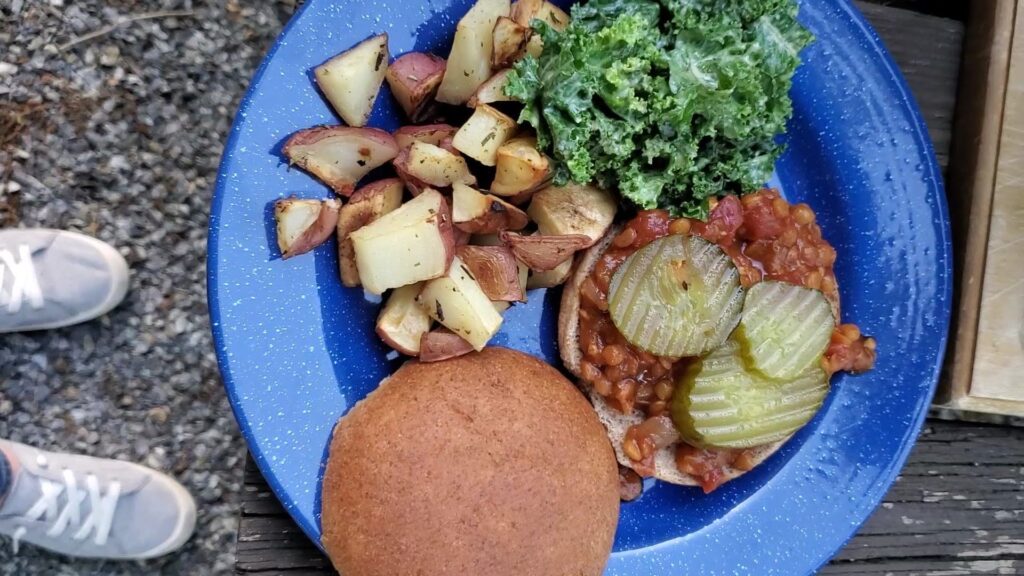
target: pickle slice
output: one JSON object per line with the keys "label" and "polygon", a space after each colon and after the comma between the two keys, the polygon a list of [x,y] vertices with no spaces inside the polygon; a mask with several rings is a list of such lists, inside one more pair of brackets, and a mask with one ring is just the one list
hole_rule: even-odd
{"label": "pickle slice", "polygon": [[745,448],[771,443],[784,439],[808,422],[821,406],[829,388],[827,374],[817,364],[796,378],[785,380],[770,379],[748,368],[743,359],[739,344],[730,339],[722,346],[688,368],[680,379],[673,397],[671,415],[680,434],[688,443],[704,448]]}
{"label": "pickle slice", "polygon": [[789,379],[805,373],[810,367],[820,362],[835,328],[835,321],[830,304],[822,292],[801,286],[777,281],[764,281],[748,289],[736,339],[741,344],[743,355],[751,367],[770,378]]}
{"label": "pickle slice", "polygon": [[738,271],[730,257],[719,247],[698,237],[671,235],[652,242],[627,258],[613,275],[609,291],[609,312],[616,327],[631,344],[652,354],[671,357],[698,356],[721,345],[737,325],[745,298]]}

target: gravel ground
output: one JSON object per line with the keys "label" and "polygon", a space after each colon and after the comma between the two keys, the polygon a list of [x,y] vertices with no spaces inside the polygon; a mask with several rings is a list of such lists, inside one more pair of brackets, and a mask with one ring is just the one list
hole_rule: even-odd
{"label": "gravel ground", "polygon": [[219,574],[231,572],[244,449],[218,377],[206,310],[205,265],[207,216],[219,158],[237,104],[260,59],[295,7],[295,0],[4,0],[0,2],[0,227],[52,227],[86,232],[118,247],[132,268],[132,286],[126,302],[109,316],[81,326],[56,331],[6,336],[0,339],[0,436],[52,449],[141,462],[176,476],[196,496],[200,510],[198,533],[181,553],[149,563],[109,563],[74,561],[30,549],[13,556],[6,541],[0,540],[0,575],[56,574]]}

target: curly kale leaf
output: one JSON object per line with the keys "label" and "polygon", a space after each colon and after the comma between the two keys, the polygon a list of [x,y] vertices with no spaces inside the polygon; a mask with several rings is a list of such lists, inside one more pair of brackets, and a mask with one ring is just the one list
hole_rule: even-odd
{"label": "curly kale leaf", "polygon": [[640,208],[665,207],[675,213],[704,217],[709,196],[753,191],[766,180],[783,148],[775,141],[793,112],[788,94],[801,50],[812,38],[796,21],[796,4],[789,0],[593,0],[572,8],[572,24],[561,34],[538,20],[533,27],[543,40],[544,50],[539,58],[528,57],[515,65],[506,93],[526,105],[519,119],[537,129],[538,142],[556,161],[556,181],[595,182],[618,191]]}

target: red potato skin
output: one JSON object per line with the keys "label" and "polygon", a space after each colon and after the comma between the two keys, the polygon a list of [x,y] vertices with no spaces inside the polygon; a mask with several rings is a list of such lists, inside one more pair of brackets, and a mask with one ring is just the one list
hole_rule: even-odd
{"label": "red potato skin", "polygon": [[488,195],[488,208],[486,212],[477,216],[471,220],[455,223],[456,227],[471,234],[487,234],[499,232],[505,230],[521,230],[529,224],[529,217],[524,211],[492,195]]}
{"label": "red potato skin", "polygon": [[404,150],[414,142],[418,141],[427,143],[444,148],[444,141],[450,141],[459,128],[447,124],[439,123],[438,124],[422,125],[414,125],[404,126],[395,131],[393,135],[399,146]]}
{"label": "red potato skin", "polygon": [[456,334],[445,328],[440,328],[426,333],[421,337],[420,346],[419,360],[425,363],[441,361],[460,356],[474,351],[473,346]]}
{"label": "red potato skin", "polygon": [[456,248],[467,245],[471,238],[471,234],[466,232],[462,230],[455,226],[453,229],[454,240],[454,244]]}
{"label": "red potato skin", "polygon": [[[327,240],[335,230],[337,223],[341,206],[339,201],[331,199],[323,201],[316,221],[295,240],[289,250],[282,253],[282,259],[286,259],[309,252]],[[293,198],[278,200],[277,205],[292,202]]]}
{"label": "red potato skin", "polygon": [[[366,172],[396,157],[400,150],[397,143],[391,134],[383,130],[365,127],[356,128],[345,126],[318,126],[298,131],[287,140],[282,149],[282,153],[289,159],[290,163],[296,165],[312,174],[329,186],[336,193],[342,196],[350,196],[355,189],[357,180],[336,180],[317,173],[315,167],[309,165],[307,159],[299,155],[296,151],[296,147],[314,145],[327,138],[339,136],[360,137],[372,141],[385,149],[390,156],[385,158],[380,164],[370,166]],[[370,158],[371,152],[367,146],[365,153],[361,152],[366,158]]]}
{"label": "red potato skin", "polygon": [[503,231],[499,235],[502,242],[511,249],[514,255],[531,269],[539,271],[545,271],[552,270],[591,243],[591,239],[584,235],[540,235],[524,236],[519,234]]}
{"label": "red potato skin", "polygon": [[342,284],[347,287],[356,287],[360,285],[358,270],[351,240],[348,236],[352,232],[372,222],[376,218],[369,203],[349,203],[341,208],[344,213],[353,213],[351,221],[345,229],[339,227],[338,232],[339,247],[338,245],[339,268]]}
{"label": "red potato skin", "polygon": [[453,140],[454,135],[449,135],[441,141],[438,145],[441,148],[446,150],[450,152],[461,156],[461,152],[454,147]]}
{"label": "red potato skin", "polygon": [[508,198],[508,202],[514,205],[521,206],[525,206],[531,201],[533,196],[537,189],[532,189],[518,193],[514,196]]}
{"label": "red potato skin", "polygon": [[438,215],[438,229],[444,243],[446,257],[445,272],[446,274],[455,256],[456,248],[456,241],[452,219],[451,208],[446,198],[442,197],[440,211]]}
{"label": "red potato skin", "polygon": [[395,98],[408,117],[415,122],[427,116],[434,103],[434,99],[446,69],[446,60],[431,54],[412,52],[397,58],[389,67],[385,77]]}
{"label": "red potato skin", "polygon": [[534,194],[538,191],[544,188],[552,181],[549,179],[543,181],[536,186],[510,197],[506,197],[505,200],[511,204],[518,206],[522,206],[527,204],[531,201]]}
{"label": "red potato skin", "polygon": [[457,254],[463,264],[468,268],[470,273],[490,300],[512,302],[525,301],[525,294],[519,280],[519,274],[517,261],[511,250],[503,246],[462,246],[457,249]]}

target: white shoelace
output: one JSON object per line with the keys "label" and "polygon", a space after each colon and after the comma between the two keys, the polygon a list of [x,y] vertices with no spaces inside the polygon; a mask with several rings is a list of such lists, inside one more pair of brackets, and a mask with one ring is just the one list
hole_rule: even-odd
{"label": "white shoelace", "polygon": [[[41,496],[25,514],[24,519],[31,522],[37,521],[42,518],[52,523],[45,534],[53,539],[62,536],[68,527],[76,526],[79,528],[70,537],[76,541],[84,540],[93,532],[93,542],[98,546],[104,545],[108,539],[121,488],[120,483],[116,481],[110,482],[106,494],[102,494],[97,478],[91,474],[85,476],[85,491],[79,489],[77,479],[71,470],[64,469],[62,473],[63,484],[41,479]],[[20,539],[27,533],[27,528],[20,526],[12,536],[12,546],[14,554],[18,553]],[[88,496],[90,512],[82,518],[80,507]],[[38,455],[37,461],[42,468],[48,464],[44,456]],[[59,508],[59,497],[65,494],[65,503],[63,508]]]}
{"label": "white shoelace", "polygon": [[[7,313],[14,314],[20,310],[24,299],[28,299],[30,305],[36,309],[43,308],[44,300],[35,270],[29,246],[21,244],[18,248],[18,259],[8,250],[0,250],[0,306],[6,305]],[[9,271],[11,278],[11,286],[9,290],[4,290],[5,276]]]}

